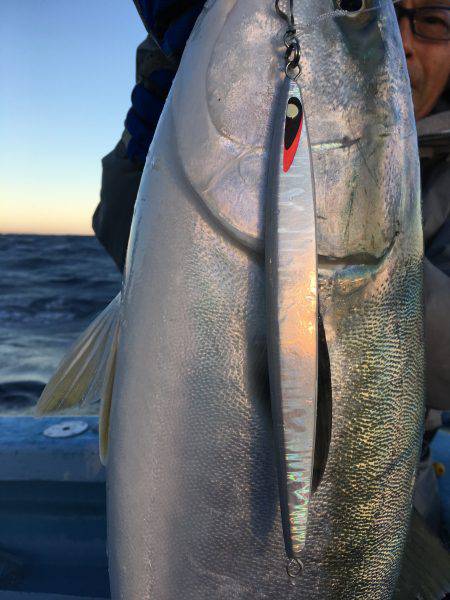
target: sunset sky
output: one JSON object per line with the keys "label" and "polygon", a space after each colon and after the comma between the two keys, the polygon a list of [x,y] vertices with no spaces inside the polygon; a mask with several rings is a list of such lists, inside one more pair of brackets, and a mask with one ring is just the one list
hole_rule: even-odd
{"label": "sunset sky", "polygon": [[1,0],[0,5],[0,233],[69,233],[92,234],[91,216],[98,201],[101,175],[101,158],[113,148],[121,136],[135,76],[135,49],[145,37],[145,31],[132,0]]}

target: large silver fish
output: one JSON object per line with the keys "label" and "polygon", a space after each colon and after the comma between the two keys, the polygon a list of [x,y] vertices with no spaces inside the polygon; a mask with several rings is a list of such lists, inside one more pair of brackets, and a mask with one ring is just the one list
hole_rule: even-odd
{"label": "large silver fish", "polygon": [[[282,24],[274,10],[274,0],[209,0],[190,38],[146,162],[132,227],[120,310],[117,359],[106,364],[109,377],[103,391],[103,454],[108,433],[108,543],[112,599],[151,600],[235,599],[388,600],[393,595],[409,524],[414,470],[417,461],[423,415],[422,240],[416,134],[404,55],[391,1],[363,0],[350,15],[327,15],[332,9],[346,8],[345,0],[294,0],[301,50],[301,85],[314,163],[321,325],[315,489],[309,508],[303,572],[294,581],[286,574],[269,393],[267,383],[264,218],[272,131],[283,80]],[[57,381],[50,384],[40,408],[58,403]],[[99,347],[82,341],[78,351],[94,355]],[[114,318],[102,317],[112,331]],[[108,401],[114,376],[110,416]],[[98,377],[89,390],[99,390]]]}

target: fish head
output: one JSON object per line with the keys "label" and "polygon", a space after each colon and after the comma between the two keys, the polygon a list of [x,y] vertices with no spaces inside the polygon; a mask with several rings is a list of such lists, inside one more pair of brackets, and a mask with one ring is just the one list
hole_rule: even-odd
{"label": "fish head", "polygon": [[[299,84],[302,91],[310,136],[315,178],[317,233],[317,248],[323,275],[337,265],[364,266],[380,263],[406,229],[417,232],[417,211],[419,184],[415,125],[405,59],[392,2],[381,0],[295,0],[294,9],[301,54]],[[187,179],[208,211],[229,233],[254,250],[263,251],[267,179],[274,117],[284,76],[284,35],[286,25],[276,13],[274,0],[238,2],[229,1],[208,3],[191,36],[182,61],[195,64],[195,68],[180,68],[172,90],[173,100],[169,105],[174,123],[174,147]],[[217,16],[208,23],[207,36],[202,24],[211,11]],[[420,233],[416,241],[416,251],[420,251]]]}
{"label": "fish head", "polygon": [[[392,3],[384,0],[325,0],[306,2],[295,1],[301,50],[301,71],[298,80],[302,90],[312,149],[316,197],[317,245],[320,272],[323,279],[340,273],[340,279],[349,290],[368,281],[385,262],[389,254],[400,250],[418,256],[421,250],[420,215],[420,186],[416,131],[409,83],[404,54]],[[342,12],[330,16],[330,9]],[[356,283],[350,286],[348,274]]]}

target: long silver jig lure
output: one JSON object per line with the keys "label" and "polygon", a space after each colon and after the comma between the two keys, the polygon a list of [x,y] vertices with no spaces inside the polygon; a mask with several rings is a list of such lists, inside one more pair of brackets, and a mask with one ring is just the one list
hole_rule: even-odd
{"label": "long silver jig lure", "polygon": [[317,394],[318,319],[317,264],[314,185],[309,138],[298,79],[300,72],[300,47],[293,15],[293,0],[289,0],[290,16],[281,10],[276,0],[276,11],[289,23],[284,38],[286,49],[286,79],[282,87],[281,111],[275,122],[273,148],[269,176],[269,191],[266,227],[266,262],[267,276],[269,371],[273,420],[276,445],[281,512],[286,553],[288,558],[287,569],[289,575],[294,577],[302,571],[301,553],[305,544],[313,474]]}

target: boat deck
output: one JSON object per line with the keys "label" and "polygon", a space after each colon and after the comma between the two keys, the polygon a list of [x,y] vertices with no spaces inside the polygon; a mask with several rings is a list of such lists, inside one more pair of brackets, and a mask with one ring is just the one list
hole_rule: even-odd
{"label": "boat deck", "polygon": [[[110,598],[106,551],[106,515],[105,472],[98,459],[98,421],[96,417],[79,416],[70,418],[56,417],[37,419],[30,417],[0,417],[0,600],[102,600]],[[444,471],[439,480],[442,502],[442,514],[447,544],[450,550],[450,417],[448,427],[440,429],[432,442],[432,458],[444,466]],[[72,437],[58,438],[45,437],[44,431],[50,426],[64,422],[74,423],[81,420],[87,424],[86,431]]]}
{"label": "boat deck", "polygon": [[[110,597],[106,553],[106,509],[105,472],[98,459],[98,418],[83,416],[74,418],[57,417],[38,419],[30,417],[1,417],[0,423],[0,600],[54,600],[102,599]],[[48,427],[65,422],[74,424],[81,421],[85,422],[86,431],[72,437],[52,438],[43,434]]]}

